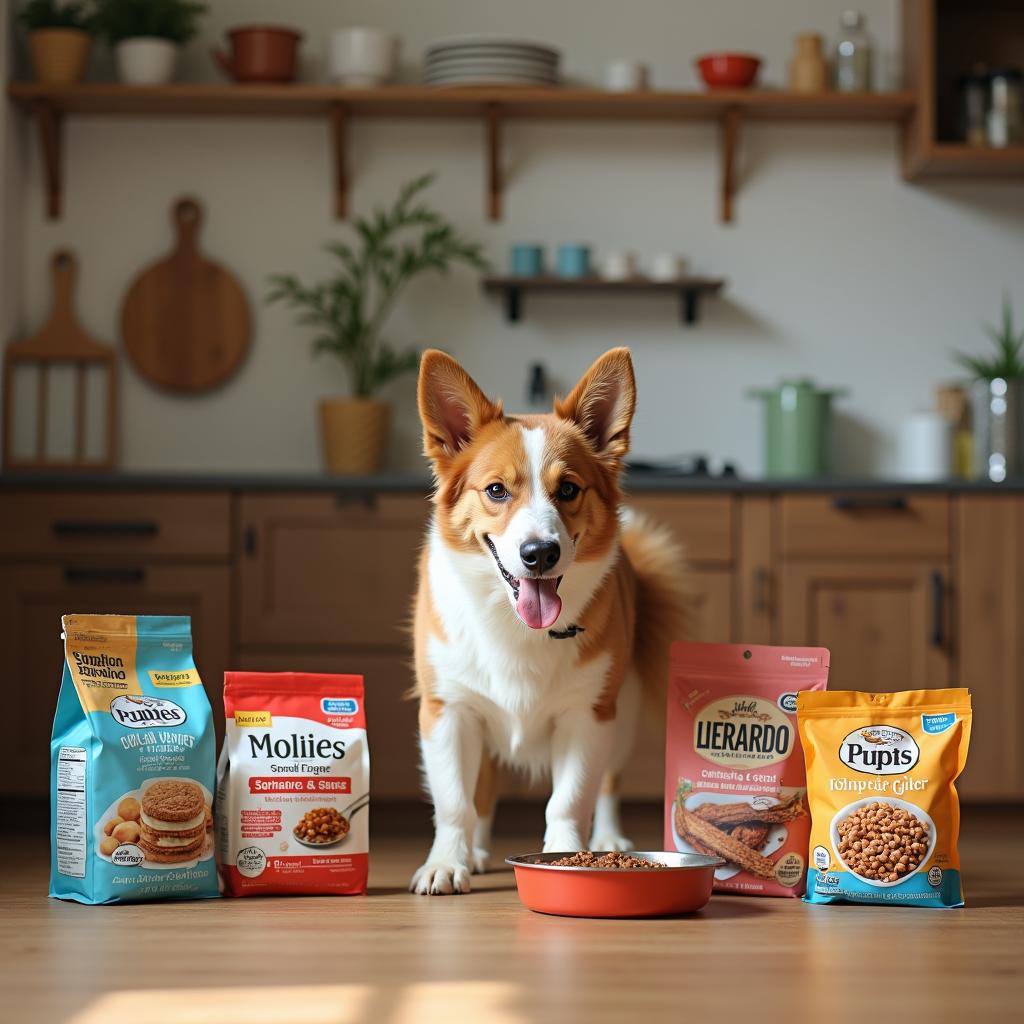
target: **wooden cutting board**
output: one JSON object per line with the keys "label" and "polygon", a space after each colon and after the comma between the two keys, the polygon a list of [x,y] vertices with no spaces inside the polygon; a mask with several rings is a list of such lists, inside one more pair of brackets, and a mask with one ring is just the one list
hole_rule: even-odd
{"label": "wooden cutting board", "polygon": [[250,338],[250,320],[247,300],[238,281],[225,267],[204,258],[198,247],[198,236],[203,217],[202,207],[195,198],[181,198],[173,207],[172,218],[177,234],[176,245],[167,257],[144,270],[131,285],[123,306],[121,324],[123,342],[131,363],[146,380],[161,388],[176,392],[201,393],[222,385],[239,367],[247,352]]}

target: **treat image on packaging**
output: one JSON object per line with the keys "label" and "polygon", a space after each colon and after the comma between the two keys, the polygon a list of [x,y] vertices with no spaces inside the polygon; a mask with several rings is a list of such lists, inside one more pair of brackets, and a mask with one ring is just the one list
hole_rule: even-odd
{"label": "treat image on packaging", "polygon": [[63,617],[65,663],[51,741],[51,896],[91,903],[218,896],[211,809],[214,778],[214,738],[210,705],[192,658],[190,620],[186,617],[68,615]]}
{"label": "treat image on packaging", "polygon": [[219,762],[216,816],[218,856],[225,894],[236,896],[272,894],[361,894],[367,892],[369,765],[362,676],[292,673],[226,672],[224,688],[226,735]]}
{"label": "treat image on packaging", "polygon": [[970,693],[965,688],[888,693],[836,692],[798,696],[798,723],[806,760],[812,825],[806,901],[813,903],[851,902],[956,908],[964,903],[958,851],[959,805],[954,783],[966,763],[972,719]]}
{"label": "treat image on packaging", "polygon": [[827,682],[829,654],[825,649],[678,642],[673,645],[667,709],[665,807],[665,849],[719,857],[727,862],[715,872],[714,890],[752,895],[800,896],[804,889],[810,819],[806,800],[804,766],[796,725],[797,693],[806,690],[823,690]]}

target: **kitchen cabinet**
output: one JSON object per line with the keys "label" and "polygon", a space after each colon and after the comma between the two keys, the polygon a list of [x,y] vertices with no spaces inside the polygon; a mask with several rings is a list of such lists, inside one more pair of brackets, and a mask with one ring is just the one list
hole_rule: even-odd
{"label": "kitchen cabinet", "polygon": [[49,739],[63,668],[63,647],[60,637],[60,618],[65,613],[164,615],[191,615],[194,657],[210,698],[219,738],[223,735],[222,692],[223,672],[230,666],[230,570],[227,565],[168,565],[152,562],[126,561],[123,556],[100,563],[73,561],[49,564],[41,562],[0,564],[0,648],[5,652],[5,716],[15,727],[9,729],[3,747],[3,795],[26,797],[47,795],[49,784]]}

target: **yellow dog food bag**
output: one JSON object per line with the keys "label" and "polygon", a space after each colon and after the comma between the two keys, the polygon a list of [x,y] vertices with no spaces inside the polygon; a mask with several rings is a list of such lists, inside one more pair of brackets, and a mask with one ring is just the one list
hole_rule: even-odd
{"label": "yellow dog food bag", "polygon": [[971,699],[968,689],[938,689],[888,693],[803,691],[797,694],[798,728],[805,755],[808,797],[812,819],[806,902],[960,907],[964,901],[957,844],[961,814],[954,782],[965,766],[971,728]]}

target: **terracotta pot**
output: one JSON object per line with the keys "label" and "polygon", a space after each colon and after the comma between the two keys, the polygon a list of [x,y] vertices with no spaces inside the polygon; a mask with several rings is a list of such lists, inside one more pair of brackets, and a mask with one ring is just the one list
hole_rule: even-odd
{"label": "terracotta pot", "polygon": [[827,90],[828,69],[823,50],[823,37],[816,33],[805,33],[796,36],[796,49],[789,65],[789,86],[792,91],[804,93],[819,93]]}
{"label": "terracotta pot", "polygon": [[272,26],[244,26],[228,31],[231,54],[217,48],[211,50],[211,55],[224,73],[240,82],[290,82],[295,79],[298,45],[302,37],[300,33],[284,27]]}
{"label": "terracotta pot", "polygon": [[381,467],[390,432],[391,407],[388,403],[374,399],[364,398],[336,399],[322,399],[319,409],[325,467],[330,474],[363,475],[377,472]]}
{"label": "terracotta pot", "polygon": [[41,29],[30,32],[28,36],[32,62],[36,77],[40,82],[50,85],[69,85],[80,81],[84,74],[91,46],[91,39],[87,32],[75,29]]}

